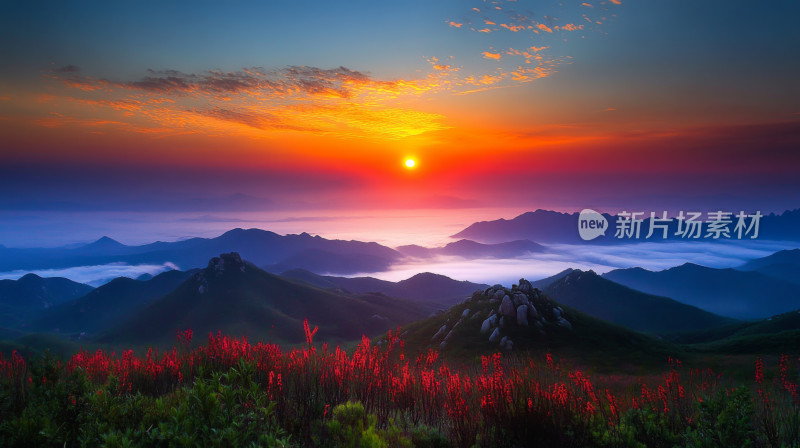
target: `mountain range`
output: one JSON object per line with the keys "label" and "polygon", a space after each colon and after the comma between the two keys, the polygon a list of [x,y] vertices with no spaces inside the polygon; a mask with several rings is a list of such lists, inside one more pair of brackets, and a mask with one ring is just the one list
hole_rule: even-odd
{"label": "mountain range", "polygon": [[65,278],[43,278],[33,274],[27,274],[17,280],[0,280],[0,319],[3,323],[0,327],[16,327],[23,324],[33,314],[86,294],[93,290],[91,286],[75,282]]}
{"label": "mountain range", "polygon": [[137,264],[154,264],[173,263],[182,269],[201,268],[212,257],[227,251],[236,251],[259,266],[273,266],[277,269],[305,268],[325,272],[344,274],[385,270],[403,255],[393,249],[374,243],[356,241],[330,240],[305,233],[282,236],[273,232],[257,229],[233,229],[215,238],[194,238],[173,242],[158,242],[137,246],[127,246],[107,237],[86,245],[71,248],[33,249],[0,248],[0,271],[45,269],[118,263]]}
{"label": "mountain range", "polygon": [[193,275],[197,270],[187,271],[170,270],[145,281],[119,277],[81,297],[64,302],[41,313],[24,327],[29,330],[70,334],[71,333],[87,333],[91,335],[116,325],[131,315],[141,310],[152,301],[169,293]]}
{"label": "mountain range", "polygon": [[794,283],[800,283],[800,249],[792,249],[790,250],[782,250],[768,256],[749,261],[738,267],[739,270],[752,271],[756,271],[766,275],[779,278]]}
{"label": "mountain range", "polygon": [[362,334],[373,335],[420,318],[425,314],[418,307],[410,302],[374,294],[354,295],[324,290],[269,273],[244,260],[236,253],[228,253],[211,259],[206,268],[196,272],[172,291],[130,315],[125,321],[108,329],[97,338],[103,342],[148,343],[167,343],[173,340],[177,330],[191,329],[199,335],[220,331],[226,334],[243,335],[264,340],[296,343],[304,340],[303,319],[319,327],[319,337],[329,341],[358,339]]}
{"label": "mountain range", "polygon": [[543,291],[559,303],[569,306],[592,316],[638,331],[653,333],[664,333],[705,329],[717,327],[735,322],[734,320],[722,317],[696,307],[684,304],[672,299],[644,293],[603,278],[592,271],[574,270],[548,285]]}
{"label": "mountain range", "polygon": [[428,248],[416,245],[408,245],[395,248],[404,255],[419,258],[430,258],[436,256],[456,256],[466,258],[514,258],[547,251],[546,247],[529,240],[520,240],[496,243],[494,244],[484,244],[465,239],[462,239],[439,248]]}
{"label": "mountain range", "polygon": [[661,271],[651,271],[640,268],[617,269],[606,273],[602,277],[649,294],[668,297],[689,305],[695,306],[719,315],[739,319],[749,320],[768,317],[800,308],[800,285],[756,271],[744,271],[733,269],[717,269],[688,263]]}
{"label": "mountain range", "polygon": [[[521,214],[512,219],[499,219],[491,221],[476,222],[452,236],[452,238],[465,238],[483,243],[499,243],[512,240],[530,240],[542,243],[585,243],[578,235],[579,213],[564,213],[539,209]],[[800,209],[786,211],[779,215],[773,213],[763,216],[760,220],[758,240],[800,241]],[[673,219],[668,226],[667,238],[662,238],[660,233],[656,232],[650,239],[645,240],[650,224],[649,212],[641,225],[640,241],[656,242],[681,240],[681,236],[676,236],[678,222]],[[604,236],[591,240],[591,244],[628,243],[638,241],[634,239],[614,237],[617,219],[616,215],[602,213],[609,227]],[[704,234],[699,240],[714,241]],[[733,224],[729,227],[732,231],[735,224],[735,216]],[[735,215],[740,210],[730,210]]]}
{"label": "mountain range", "polygon": [[345,277],[321,276],[302,269],[297,269],[284,272],[280,276],[301,281],[321,288],[337,290],[341,292],[360,294],[369,293],[379,293],[393,297],[440,306],[449,306],[470,296],[476,290],[485,288],[489,285],[455,280],[442,275],[430,273],[421,273],[397,282],[386,281],[370,277],[357,277],[349,278]]}

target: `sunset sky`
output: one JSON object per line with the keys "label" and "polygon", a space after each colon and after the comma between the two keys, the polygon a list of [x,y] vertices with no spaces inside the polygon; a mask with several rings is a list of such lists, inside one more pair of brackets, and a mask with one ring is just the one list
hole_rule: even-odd
{"label": "sunset sky", "polygon": [[[800,2],[789,0],[769,2],[673,0],[545,1],[326,1],[252,2],[216,1],[163,2],[77,1],[0,2],[0,215],[25,212],[182,211],[202,213],[315,210],[479,209],[493,207],[560,210],[641,208],[736,207],[774,211],[800,207],[800,12]],[[413,170],[404,165],[409,157],[417,161]]]}

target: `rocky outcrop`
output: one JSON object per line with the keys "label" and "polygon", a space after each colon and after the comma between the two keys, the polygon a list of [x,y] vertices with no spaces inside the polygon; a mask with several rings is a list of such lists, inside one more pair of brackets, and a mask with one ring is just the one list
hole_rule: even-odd
{"label": "rocky outcrop", "polygon": [[572,325],[564,315],[563,308],[556,306],[543,295],[539,289],[533,288],[530,282],[521,278],[518,284],[509,289],[499,285],[495,285],[475,295],[473,299],[488,301],[492,306],[489,316],[482,321],[480,328],[481,334],[489,334],[488,341],[497,344],[501,350],[512,350],[513,342],[506,333],[513,327],[536,327],[529,330],[543,335],[549,329],[571,330]]}
{"label": "rocky outcrop", "polygon": [[216,273],[221,273],[227,270],[238,270],[242,272],[246,272],[246,264],[242,259],[239,253],[235,252],[225,254],[221,254],[219,257],[215,257],[210,260],[206,271],[212,271]]}
{"label": "rocky outcrop", "polygon": [[221,254],[219,257],[213,257],[209,262],[207,268],[195,274],[193,278],[197,283],[197,289],[199,294],[204,294],[208,292],[210,288],[209,283],[209,279],[213,282],[215,278],[219,278],[227,273],[236,272],[246,272],[247,268],[247,263],[241,257],[239,253],[235,252]]}
{"label": "rocky outcrop", "polygon": [[491,316],[484,320],[481,326],[481,333],[485,333],[489,332],[492,328],[497,327],[498,323],[498,318],[496,314]]}
{"label": "rocky outcrop", "polygon": [[499,328],[495,328],[491,335],[489,337],[489,342],[497,342],[501,337]]}
{"label": "rocky outcrop", "polygon": [[432,338],[431,341],[435,341],[441,337],[445,334],[446,334],[447,328],[447,324],[443,325],[442,326]]}
{"label": "rocky outcrop", "polygon": [[473,297],[464,301],[464,307],[446,313],[442,316],[445,320],[432,337],[431,344],[443,349],[449,345],[458,345],[461,337],[472,337],[469,332],[479,332],[482,338],[486,338],[500,350],[511,351],[515,345],[511,335],[524,335],[526,344],[533,338],[544,336],[551,332],[570,331],[572,326],[563,309],[524,279],[520,279],[519,284],[508,288],[498,284],[483,290],[476,291]]}
{"label": "rocky outcrop", "polygon": [[499,313],[504,316],[511,317],[516,317],[516,312],[515,307],[508,295],[504,295],[499,309]]}
{"label": "rocky outcrop", "polygon": [[516,310],[516,314],[517,324],[523,326],[528,326],[528,305],[520,305]]}

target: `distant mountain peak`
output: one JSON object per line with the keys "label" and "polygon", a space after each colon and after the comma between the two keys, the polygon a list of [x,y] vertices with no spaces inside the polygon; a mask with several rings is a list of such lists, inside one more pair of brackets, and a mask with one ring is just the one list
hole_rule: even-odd
{"label": "distant mountain peak", "polygon": [[123,247],[123,244],[107,236],[104,236],[99,239],[91,243],[87,244],[84,248],[90,247],[93,248],[106,248]]}
{"label": "distant mountain peak", "polygon": [[33,273],[29,273],[22,276],[19,280],[19,281],[28,282],[33,281],[37,281],[42,279],[43,278],[38,275]]}
{"label": "distant mountain peak", "polygon": [[681,269],[702,270],[707,270],[711,268],[694,263],[690,262],[686,262],[672,269],[680,268]]}
{"label": "distant mountain peak", "polygon": [[578,281],[582,281],[598,279],[603,278],[594,271],[590,270],[585,271],[578,269],[574,269],[561,278],[561,282],[569,283]]}
{"label": "distant mountain peak", "polygon": [[444,275],[430,272],[422,272],[414,275],[405,280],[409,280],[415,278],[425,278],[446,279],[450,279],[450,278]]}

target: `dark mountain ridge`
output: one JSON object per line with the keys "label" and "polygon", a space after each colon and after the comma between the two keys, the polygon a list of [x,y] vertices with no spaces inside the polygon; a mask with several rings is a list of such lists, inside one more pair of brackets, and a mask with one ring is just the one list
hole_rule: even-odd
{"label": "dark mountain ridge", "polygon": [[734,320],[716,315],[696,307],[684,304],[671,299],[640,292],[604,278],[591,271],[574,270],[545,288],[544,292],[555,300],[592,316],[638,331],[661,334],[672,332],[706,329],[717,327],[735,322]]}
{"label": "dark mountain ridge", "polygon": [[282,276],[302,281],[318,287],[359,294],[374,292],[380,293],[392,297],[449,306],[468,297],[476,290],[485,288],[489,285],[455,280],[443,275],[430,273],[421,273],[397,282],[386,281],[370,277],[357,277],[349,278],[345,277],[323,276],[304,270],[297,269],[283,272]]}
{"label": "dark mountain ridge", "polygon": [[351,340],[359,338],[362,334],[373,335],[421,317],[423,313],[409,302],[380,295],[367,295],[357,296],[325,290],[268,273],[249,262],[245,262],[236,252],[212,258],[207,267],[195,273],[170,293],[154,301],[115,328],[109,330],[99,339],[104,342],[153,343],[169,342],[173,339],[176,331],[191,328],[198,334],[221,331],[228,334],[293,343],[302,342],[304,338],[302,321],[307,318],[311,324],[319,326],[318,338],[325,340]]}
{"label": "dark mountain ridge", "polygon": [[[484,243],[498,243],[514,240],[530,240],[545,243],[584,243],[579,236],[578,230],[579,212],[567,213],[538,209],[536,211],[523,213],[509,220],[503,218],[491,221],[476,222],[451,237],[456,238],[465,238]],[[760,220],[758,240],[800,241],[800,208],[786,211],[779,215],[773,213],[763,216]],[[610,226],[604,235],[588,242],[592,244],[617,244],[641,241],[659,242],[668,241],[682,241],[681,237],[676,235],[678,221],[673,219],[668,226],[668,238],[662,238],[659,232],[649,239],[645,239],[650,225],[649,212],[641,224],[640,239],[614,238],[617,216],[603,213]],[[698,240],[713,241],[713,238],[705,236],[706,231]],[[735,224],[735,217],[733,217],[734,222],[730,227],[731,232]],[[740,210],[731,210],[733,214]]]}
{"label": "dark mountain ridge", "polygon": [[2,319],[1,327],[17,328],[24,324],[30,316],[35,313],[86,294],[94,289],[90,285],[81,284],[65,278],[43,278],[33,274],[27,274],[17,280],[0,280],[0,319]]}
{"label": "dark mountain ridge", "polygon": [[746,320],[765,318],[800,308],[800,285],[766,275],[759,272],[711,268],[690,263],[660,271],[651,271],[640,268],[619,269],[606,273],[602,277],[649,294],[673,298],[677,301],[709,311],[722,316]]}
{"label": "dark mountain ridge", "polygon": [[[234,229],[214,238],[195,238],[174,242],[159,242],[138,246],[127,246],[105,237],[93,243],[75,248],[31,249],[0,249],[0,271],[25,270],[107,264],[117,262],[132,264],[160,264],[171,262],[183,269],[200,268],[213,256],[228,251],[239,252],[258,266],[278,265],[282,269],[289,267],[318,267],[323,263],[326,272],[345,274],[362,273],[367,266],[373,271],[384,270],[394,261],[402,257],[399,252],[373,242],[330,240],[304,233],[281,236],[273,232],[257,229]],[[329,256],[339,257],[335,262],[325,263]]]}
{"label": "dark mountain ridge", "polygon": [[95,333],[116,325],[154,300],[169,293],[196,272],[172,270],[160,274],[145,281],[123,277],[117,278],[79,298],[57,305],[42,313],[30,323],[29,329],[37,331],[64,333],[85,333],[91,336]]}

